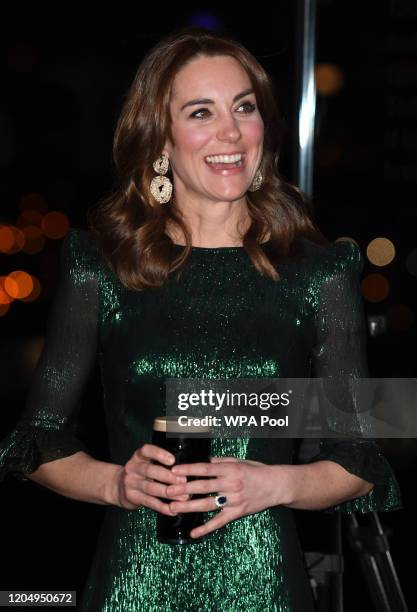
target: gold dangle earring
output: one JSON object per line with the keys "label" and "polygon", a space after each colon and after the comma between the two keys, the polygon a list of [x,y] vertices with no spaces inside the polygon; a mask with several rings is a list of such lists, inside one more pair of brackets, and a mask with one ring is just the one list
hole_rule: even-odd
{"label": "gold dangle earring", "polygon": [[249,191],[254,192],[258,190],[261,186],[263,183],[263,176],[259,168],[258,169],[252,182],[249,188]]}
{"label": "gold dangle earring", "polygon": [[172,193],[172,184],[169,177],[163,176],[167,173],[169,166],[169,157],[163,154],[152,164],[155,171],[159,176],[154,177],[151,182],[150,189],[152,195],[160,204],[164,204],[170,201]]}

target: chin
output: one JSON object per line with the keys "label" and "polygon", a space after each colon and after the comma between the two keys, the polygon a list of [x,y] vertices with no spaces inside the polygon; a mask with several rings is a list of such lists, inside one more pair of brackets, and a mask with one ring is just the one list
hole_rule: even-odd
{"label": "chin", "polygon": [[226,189],[223,191],[220,190],[212,191],[212,194],[217,198],[221,200],[228,200],[232,201],[244,197],[248,190],[250,185],[245,182],[241,186],[234,189]]}

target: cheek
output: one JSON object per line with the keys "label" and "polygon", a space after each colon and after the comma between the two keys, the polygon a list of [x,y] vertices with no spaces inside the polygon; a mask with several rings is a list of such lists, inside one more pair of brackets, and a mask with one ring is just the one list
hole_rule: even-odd
{"label": "cheek", "polygon": [[192,153],[198,151],[205,146],[210,139],[209,134],[205,130],[179,127],[173,133],[173,138],[177,148],[183,153]]}
{"label": "cheek", "polygon": [[254,122],[246,126],[245,135],[248,141],[255,145],[257,145],[263,142],[264,134],[264,127],[262,122]]}

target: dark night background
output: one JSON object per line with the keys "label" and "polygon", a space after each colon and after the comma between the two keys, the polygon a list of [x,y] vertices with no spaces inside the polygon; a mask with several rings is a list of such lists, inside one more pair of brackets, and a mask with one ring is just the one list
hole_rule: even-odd
{"label": "dark night background", "polygon": [[[63,211],[73,226],[85,226],[85,211],[108,191],[112,181],[111,151],[113,131],[124,95],[144,54],[163,36],[185,24],[209,25],[239,39],[258,59],[273,78],[287,133],[281,171],[293,181],[296,74],[295,1],[277,1],[273,5],[232,3],[221,9],[210,3],[195,10],[183,4],[141,9],[126,5],[89,15],[60,7],[60,14],[25,10],[2,20],[0,46],[2,93],[0,101],[0,223],[15,223],[23,195],[41,193],[51,211]],[[390,292],[382,302],[364,301],[369,322],[376,317],[392,323],[383,333],[367,335],[371,377],[413,377],[416,372],[417,265],[406,267],[406,259],[416,253],[417,121],[417,5],[408,1],[365,2],[327,0],[318,3],[316,64],[335,63],[343,73],[343,86],[336,95],[318,95],[313,196],[318,224],[328,239],[351,235],[365,254],[367,243],[379,236],[388,237],[396,247],[396,258],[381,270],[389,281]],[[91,561],[104,508],[67,499],[30,482],[22,484],[9,477],[0,488],[1,589],[60,589],[81,591]],[[0,398],[2,410],[0,438],[13,428],[24,405],[26,390],[42,344],[50,301],[56,285],[60,240],[47,239],[43,250],[36,254],[0,255],[0,276],[21,268],[39,277],[43,291],[34,303],[14,302],[0,320]],[[414,567],[409,553],[414,539],[416,441],[412,439],[391,439],[379,441],[397,474],[403,494],[404,510],[379,515],[383,524],[391,530],[390,542],[393,559],[410,608],[417,603],[413,587]],[[82,402],[80,433],[97,456],[106,460],[107,447],[102,414],[99,373],[93,372]],[[366,586],[356,560],[345,541],[346,563],[345,587],[346,609],[370,609]],[[328,546],[329,518],[318,512],[295,512],[306,551]],[[376,270],[365,257],[364,276]],[[406,313],[406,322],[395,317],[398,312]]]}

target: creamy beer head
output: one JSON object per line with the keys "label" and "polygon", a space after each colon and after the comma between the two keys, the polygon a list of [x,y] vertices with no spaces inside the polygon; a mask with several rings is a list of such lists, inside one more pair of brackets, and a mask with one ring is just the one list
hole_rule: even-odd
{"label": "creamy beer head", "polygon": [[190,434],[201,433],[210,434],[211,428],[206,425],[202,425],[198,422],[203,419],[189,419],[193,422],[182,425],[178,422],[178,417],[171,417],[159,416],[154,419],[153,427],[154,431],[174,433],[177,433],[185,435]]}

